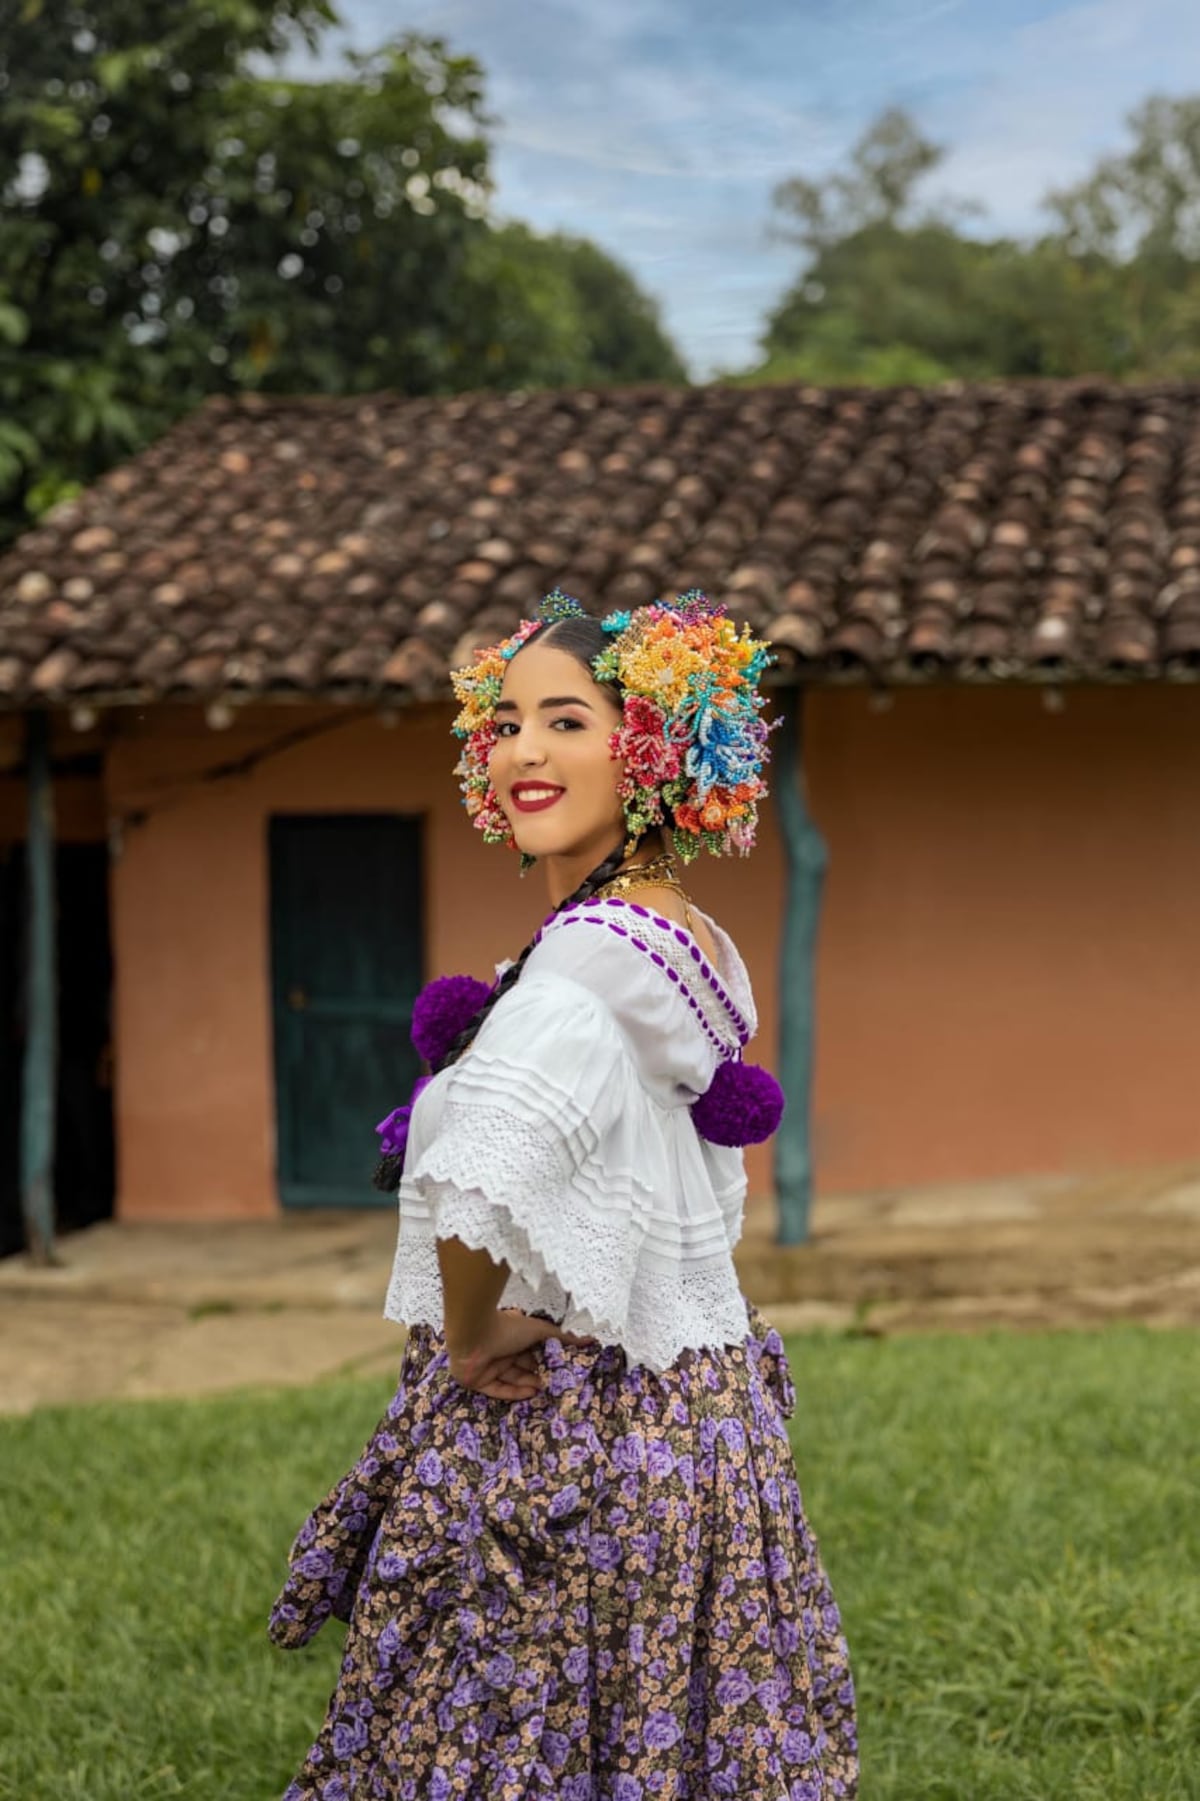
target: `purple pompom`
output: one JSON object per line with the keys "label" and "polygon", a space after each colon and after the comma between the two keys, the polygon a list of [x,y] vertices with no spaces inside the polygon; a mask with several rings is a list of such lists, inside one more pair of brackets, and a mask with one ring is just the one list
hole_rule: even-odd
{"label": "purple pompom", "polygon": [[761,1066],[729,1061],[719,1065],[708,1089],[691,1108],[692,1118],[698,1133],[710,1142],[729,1147],[740,1147],[765,1141],[777,1130],[783,1114],[785,1102],[783,1091],[774,1077]]}
{"label": "purple pompom", "polygon": [[437,978],[422,989],[414,1003],[411,1030],[412,1042],[421,1058],[431,1065],[439,1063],[455,1039],[481,1009],[491,992],[490,985],[466,975]]}

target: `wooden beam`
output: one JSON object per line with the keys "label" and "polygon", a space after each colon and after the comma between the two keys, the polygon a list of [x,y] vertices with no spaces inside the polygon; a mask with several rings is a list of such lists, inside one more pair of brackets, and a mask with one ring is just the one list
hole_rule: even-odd
{"label": "wooden beam", "polygon": [[814,1048],[815,990],[815,959],[824,877],[828,859],[826,845],[808,811],[803,766],[803,690],[792,688],[782,694],[782,720],[773,761],[774,789],[785,855],[786,883],[780,976],[780,1078],[787,1104],[775,1142],[774,1175],[778,1206],[778,1243],[786,1245],[804,1243],[808,1238],[812,1188],[811,1098]]}
{"label": "wooden beam", "polygon": [[26,942],[27,951],[26,1026],[21,1115],[21,1195],[26,1246],[31,1259],[44,1265],[55,1261],[54,1161],[57,1076],[57,1002],[54,807],[50,764],[48,715],[38,710],[28,715],[26,737],[27,794],[28,798]]}

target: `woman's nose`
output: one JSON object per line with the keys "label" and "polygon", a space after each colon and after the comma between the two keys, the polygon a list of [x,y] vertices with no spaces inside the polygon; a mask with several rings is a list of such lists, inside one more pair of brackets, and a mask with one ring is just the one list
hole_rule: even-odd
{"label": "woman's nose", "polygon": [[518,735],[516,747],[516,760],[521,767],[531,767],[539,765],[544,761],[544,752],[537,731],[523,728]]}

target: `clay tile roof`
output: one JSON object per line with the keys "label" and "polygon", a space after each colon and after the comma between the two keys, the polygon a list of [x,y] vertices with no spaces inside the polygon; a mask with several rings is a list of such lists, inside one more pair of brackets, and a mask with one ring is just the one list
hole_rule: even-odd
{"label": "clay tile roof", "polygon": [[1083,383],[957,385],[934,390],[696,389],[298,400],[254,397],[210,402],[144,453],[47,518],[0,559],[0,705],[252,695],[423,698],[445,694],[447,670],[476,644],[499,637],[556,582],[599,611],[701,586],[776,642],[784,672],[802,681],[1050,680],[1200,677],[1200,383],[1133,387]]}

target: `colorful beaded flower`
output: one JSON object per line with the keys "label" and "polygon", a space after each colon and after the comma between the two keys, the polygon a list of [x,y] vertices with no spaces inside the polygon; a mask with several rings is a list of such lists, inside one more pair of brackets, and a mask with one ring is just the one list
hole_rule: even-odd
{"label": "colorful beaded flower", "polygon": [[[622,693],[622,724],[610,737],[611,754],[625,763],[619,791],[629,835],[636,839],[653,828],[669,827],[680,858],[691,862],[703,847],[715,854],[747,853],[754,843],[758,804],[767,792],[763,777],[768,729],[760,714],[763,703],[757,684],[772,660],[768,645],[735,627],[721,606],[692,590],[672,602],[657,602],[633,612],[615,612],[600,622],[610,641],[591,665],[596,681],[615,684]],[[515,844],[489,776],[489,763],[497,739],[494,715],[508,662],[537,631],[564,618],[583,614],[579,603],[555,589],[532,620],[523,620],[511,637],[476,653],[473,663],[451,677],[460,708],[453,730],[465,743],[457,768],[468,813],[488,843]]]}
{"label": "colorful beaded flower", "polygon": [[760,716],[763,700],[757,685],[772,659],[768,646],[734,625],[721,605],[712,603],[700,591],[688,591],[674,603],[658,602],[629,614],[615,613],[601,623],[613,640],[592,666],[596,680],[616,682],[623,693],[623,724],[610,740],[613,756],[624,759],[625,773],[619,790],[630,835],[638,838],[650,829],[669,825],[679,857],[691,862],[703,847],[716,855],[748,852],[754,844],[758,804],[768,792],[763,778],[768,728]]}
{"label": "colorful beaded flower", "polygon": [[467,812],[487,842],[515,846],[511,830],[490,780],[489,763],[497,740],[495,713],[507,664],[520,648],[546,622],[540,618],[521,621],[516,631],[498,644],[478,651],[472,664],[452,673],[451,682],[460,707],[452,731],[465,742],[457,768]]}

